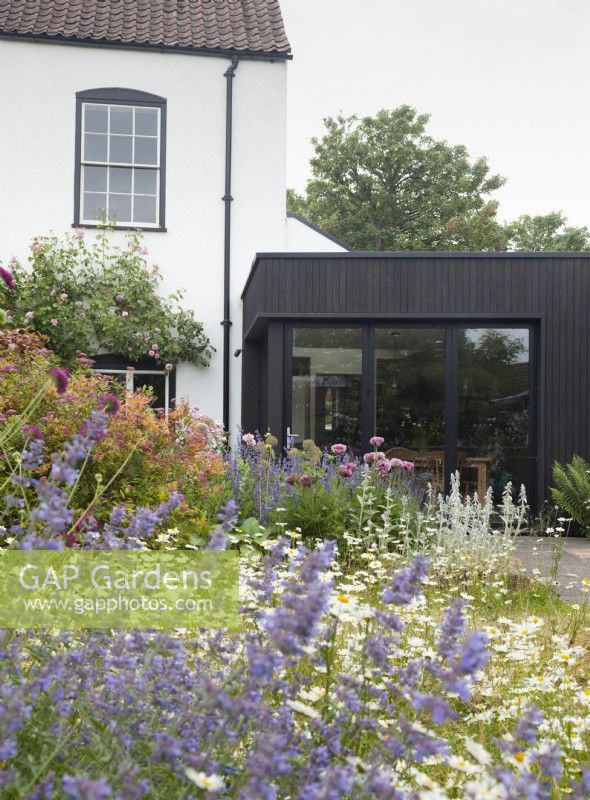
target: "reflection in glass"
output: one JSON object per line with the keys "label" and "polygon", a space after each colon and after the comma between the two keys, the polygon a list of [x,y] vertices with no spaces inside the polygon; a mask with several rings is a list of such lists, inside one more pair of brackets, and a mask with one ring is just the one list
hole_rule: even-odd
{"label": "reflection in glass", "polygon": [[152,374],[138,374],[134,375],[134,391],[144,390],[151,391],[153,398],[151,405],[155,408],[166,408],[166,375],[154,373]]}
{"label": "reflection in glass", "polygon": [[296,446],[306,439],[313,439],[317,445],[323,448],[337,442],[345,443],[355,450],[360,450],[361,444],[362,333],[361,328],[303,328],[295,327],[293,333],[292,376],[292,419],[291,428]]}
{"label": "reflection in glass", "polygon": [[444,480],[445,330],[414,328],[375,328],[375,433],[383,437],[388,455],[416,463],[416,476],[432,483],[436,491],[442,491]]}
{"label": "reflection in glass", "polygon": [[529,394],[530,374],[529,329],[479,328],[481,329],[458,329],[458,439],[457,460],[461,473],[463,489],[469,493],[478,492],[481,496],[488,485],[492,486],[497,501],[503,489],[510,480],[516,488],[528,483],[529,462],[530,399]]}

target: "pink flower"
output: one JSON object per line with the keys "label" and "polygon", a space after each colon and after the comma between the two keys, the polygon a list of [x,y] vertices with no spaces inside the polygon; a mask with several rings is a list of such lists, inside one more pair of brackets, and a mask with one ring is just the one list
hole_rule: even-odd
{"label": "pink flower", "polygon": [[135,367],[131,366],[126,367],[127,371],[131,372],[135,371]]}
{"label": "pink flower", "polygon": [[331,452],[336,455],[342,455],[346,453],[347,449],[346,445],[345,445],[341,443],[336,443],[331,446]]}
{"label": "pink flower", "polygon": [[57,292],[55,288],[52,288],[51,293],[50,291],[50,296],[55,296]]}
{"label": "pink flower", "polygon": [[377,462],[376,467],[377,471],[381,477],[386,477],[389,472],[391,467],[391,463],[386,459],[382,459]]}
{"label": "pink flower", "polygon": [[51,325],[55,327],[59,325],[58,324],[59,322],[57,318],[54,318],[50,320]]}
{"label": "pink flower", "polygon": [[34,312],[32,311],[27,311],[24,317],[24,321],[26,325],[27,324],[34,318]]}
{"label": "pink flower", "polygon": [[386,458],[384,453],[380,451],[374,451],[364,454],[363,458],[365,463],[369,464],[375,461],[383,460]]}
{"label": "pink flower", "polygon": [[118,397],[114,393],[110,392],[106,394],[99,397],[99,408],[104,410],[106,414],[111,416],[116,414],[120,408],[120,402]]}
{"label": "pink flower", "polygon": [[155,351],[159,350],[158,349],[158,345],[154,343],[154,344],[151,345],[151,348]]}
{"label": "pink flower", "polygon": [[303,486],[310,486],[312,482],[312,480],[309,476],[304,474],[300,476],[299,481],[300,485]]}
{"label": "pink flower", "polygon": [[62,302],[64,302],[68,299],[68,295],[66,292],[62,292],[59,297]]}
{"label": "pink flower", "polygon": [[413,471],[415,466],[413,462],[405,461],[403,462],[403,466],[402,468],[407,471]]}
{"label": "pink flower", "polygon": [[53,377],[55,381],[58,394],[63,395],[66,391],[68,385],[69,377],[69,370],[63,368],[55,367],[49,370],[49,374]]}
{"label": "pink flower", "polygon": [[246,447],[253,448],[256,446],[256,440],[253,434],[249,433],[247,433],[242,436],[242,440]]}
{"label": "pink flower", "polygon": [[293,474],[289,474],[286,478],[285,480],[288,485],[292,485],[297,481],[297,477]]}
{"label": "pink flower", "polygon": [[86,356],[82,355],[77,358],[76,361],[80,364],[84,366],[88,366],[91,367],[95,362],[96,361]]}
{"label": "pink flower", "polygon": [[124,295],[119,293],[119,294],[116,295],[115,300],[118,302],[122,302],[124,299]]}
{"label": "pink flower", "polygon": [[156,352],[152,349],[150,349],[148,354],[150,357],[154,357],[156,354]]}
{"label": "pink flower", "polygon": [[404,461],[399,459],[400,458],[392,458],[390,462],[391,467],[402,468],[405,462]]}
{"label": "pink flower", "polygon": [[74,234],[76,238],[80,241],[84,240],[85,232],[83,229],[78,228],[74,230]]}
{"label": "pink flower", "polygon": [[18,368],[13,365],[7,364],[0,366],[0,373],[16,373],[18,372]]}
{"label": "pink flower", "polygon": [[10,270],[0,265],[0,276],[3,280],[5,284],[10,291],[15,291],[16,287],[13,275]]}
{"label": "pink flower", "polygon": [[33,424],[26,424],[22,426],[22,430],[25,435],[28,435],[35,439],[41,439],[42,435],[41,431],[37,425]]}
{"label": "pink flower", "polygon": [[370,440],[370,444],[374,446],[375,447],[379,447],[383,444],[385,440],[383,437],[377,436],[373,436]]}
{"label": "pink flower", "polygon": [[339,473],[341,477],[346,478],[350,478],[353,476],[356,466],[354,463],[348,462],[350,463],[342,464],[339,468]]}
{"label": "pink flower", "polygon": [[167,363],[165,366],[166,371],[172,371],[174,367],[172,363]]}

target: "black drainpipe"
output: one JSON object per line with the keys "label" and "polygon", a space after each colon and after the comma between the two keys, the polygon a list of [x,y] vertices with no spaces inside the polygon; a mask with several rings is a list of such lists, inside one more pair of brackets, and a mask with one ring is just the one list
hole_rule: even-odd
{"label": "black drainpipe", "polygon": [[226,81],[226,142],[225,165],[225,191],[222,199],[225,206],[224,233],[224,284],[223,319],[221,323],[224,329],[223,334],[223,425],[225,430],[229,432],[230,368],[230,328],[232,324],[230,316],[230,277],[231,255],[231,204],[234,199],[231,195],[232,159],[233,88],[233,80],[239,61],[238,55],[234,55],[228,68],[224,74]]}

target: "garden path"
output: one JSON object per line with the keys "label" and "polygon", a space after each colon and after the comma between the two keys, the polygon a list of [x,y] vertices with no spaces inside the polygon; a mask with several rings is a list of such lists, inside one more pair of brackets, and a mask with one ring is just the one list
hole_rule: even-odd
{"label": "garden path", "polygon": [[569,538],[559,541],[551,537],[544,538],[519,536],[516,541],[516,552],[514,558],[515,563],[526,568],[528,573],[535,569],[540,570],[541,576],[546,578],[550,576],[554,559],[555,548],[561,546],[562,550],[557,570],[557,579],[561,596],[569,602],[582,602],[586,596],[582,589],[582,582],[584,578],[590,580],[590,539],[576,538]]}

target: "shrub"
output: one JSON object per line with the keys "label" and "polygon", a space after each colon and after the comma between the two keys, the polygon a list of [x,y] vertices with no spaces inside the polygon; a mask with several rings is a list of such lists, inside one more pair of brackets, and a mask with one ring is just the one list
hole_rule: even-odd
{"label": "shrub", "polygon": [[[18,467],[18,453],[33,436],[41,436],[44,442],[41,460],[34,473],[40,477],[48,474],[51,467],[51,453],[61,450],[65,442],[73,437],[93,411],[105,408],[110,413],[107,431],[93,449],[87,466],[78,482],[75,499],[77,510],[85,509],[100,520],[104,520],[113,504],[122,504],[131,511],[139,506],[159,504],[172,492],[181,492],[185,498],[182,514],[174,514],[170,523],[177,528],[177,542],[187,541],[192,534],[209,531],[228,492],[225,477],[226,471],[222,453],[223,437],[220,426],[180,402],[170,413],[168,418],[150,408],[151,395],[143,392],[125,396],[119,385],[113,384],[104,376],[93,374],[81,366],[73,371],[64,391],[60,393],[48,374],[58,363],[40,335],[11,329],[0,331],[0,349],[4,355],[0,360],[0,436],[9,424],[12,432],[5,446],[4,458],[0,463],[0,482]],[[95,490],[102,477],[109,478],[108,488],[96,501]]]}
{"label": "shrub", "polygon": [[590,536],[590,464],[578,455],[574,455],[572,461],[564,466],[556,462],[553,467],[553,479],[556,485],[551,490],[552,495],[557,504],[563,508],[584,530]]}
{"label": "shrub", "polygon": [[182,360],[205,366],[209,361],[212,349],[200,323],[181,305],[182,295],[180,291],[163,298],[160,291],[162,279],[157,265],[149,266],[146,257],[147,253],[137,233],[131,234],[125,250],[112,246],[105,227],[89,245],[82,230],[60,239],[55,236],[35,238],[31,245],[30,268],[26,269],[13,258],[9,270],[2,268],[4,280],[0,280],[0,308],[6,309],[14,326],[27,327],[46,336],[50,348],[69,366],[75,365],[77,350],[93,354],[118,353],[133,361],[149,355],[159,364],[175,364]]}

